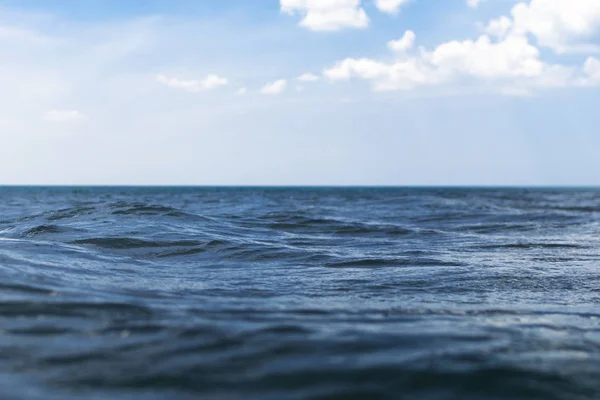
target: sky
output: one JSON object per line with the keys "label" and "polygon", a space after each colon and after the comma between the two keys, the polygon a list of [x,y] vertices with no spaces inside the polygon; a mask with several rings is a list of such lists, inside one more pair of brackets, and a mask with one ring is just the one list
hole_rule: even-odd
{"label": "sky", "polygon": [[435,185],[600,186],[600,0],[195,0],[0,0],[0,184],[36,185]]}

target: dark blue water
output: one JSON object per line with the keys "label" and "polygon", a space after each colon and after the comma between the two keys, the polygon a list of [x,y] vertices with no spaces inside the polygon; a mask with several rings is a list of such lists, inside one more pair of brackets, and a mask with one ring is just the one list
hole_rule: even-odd
{"label": "dark blue water", "polygon": [[0,188],[0,397],[6,399],[436,399],[600,399],[600,190],[448,189],[256,189]]}

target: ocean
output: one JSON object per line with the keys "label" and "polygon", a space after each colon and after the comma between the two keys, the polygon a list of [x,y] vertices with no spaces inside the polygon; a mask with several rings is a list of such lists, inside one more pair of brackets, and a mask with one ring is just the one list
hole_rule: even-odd
{"label": "ocean", "polygon": [[600,399],[600,189],[444,188],[62,188],[4,187],[0,189],[0,399],[290,399]]}

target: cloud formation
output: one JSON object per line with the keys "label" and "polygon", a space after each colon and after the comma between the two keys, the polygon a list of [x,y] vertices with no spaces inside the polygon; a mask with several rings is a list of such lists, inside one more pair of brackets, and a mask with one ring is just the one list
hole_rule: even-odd
{"label": "cloud formation", "polygon": [[395,14],[397,13],[402,5],[407,4],[410,0],[375,0],[376,7],[381,11],[386,13]]}
{"label": "cloud formation", "polygon": [[523,35],[530,34],[535,37],[540,46],[551,48],[557,53],[598,51],[598,47],[588,41],[600,33],[600,0],[532,0],[528,3],[524,2],[519,3],[512,8],[510,16],[504,16],[490,23],[487,29],[501,35]]}
{"label": "cloud formation", "polygon": [[406,31],[401,39],[395,40],[388,42],[388,48],[398,53],[403,53],[413,48],[416,39],[416,35],[412,30]]}
{"label": "cloud formation", "polygon": [[[280,6],[281,12],[290,15],[300,15],[302,18],[300,22],[300,26],[315,31],[338,31],[344,29],[363,29],[369,26],[370,20],[362,5],[362,0],[280,0]],[[393,14],[397,14],[402,6],[408,4],[411,0],[373,0],[376,8],[383,13]]]}
{"label": "cloud formation", "polygon": [[287,81],[282,79],[283,80],[278,80],[274,82],[270,83],[266,85],[261,89],[261,93],[265,95],[277,95],[282,94],[285,90],[287,86]]}
{"label": "cloud formation", "polygon": [[281,12],[291,15],[300,14],[302,18],[299,25],[308,29],[316,31],[337,31],[346,28],[360,29],[365,28],[369,25],[369,19],[364,9],[360,7],[361,0],[280,0]]}
{"label": "cloud formation", "polygon": [[158,82],[172,88],[182,90],[193,93],[197,93],[202,91],[215,89],[219,87],[228,85],[228,79],[212,74],[207,76],[201,80],[184,80],[167,76],[160,73],[156,78]]}
{"label": "cloud formation", "polygon": [[584,81],[584,84],[589,85],[600,85],[600,60],[596,58],[592,57],[588,57],[584,65],[584,70],[587,75]]}
{"label": "cloud formation", "polygon": [[478,8],[482,2],[487,1],[485,0],[467,0],[467,5],[471,8]]}
{"label": "cloud formation", "polygon": [[296,78],[298,79],[297,80],[301,82],[314,82],[319,81],[320,78],[317,76],[311,73],[305,73]]}
{"label": "cloud formation", "polygon": [[[487,35],[482,35],[476,40],[452,41],[442,43],[430,51],[422,49],[419,53],[411,55],[404,54],[413,46],[414,37],[409,30],[401,40],[388,43],[388,47],[401,54],[392,62],[366,58],[347,58],[324,70],[324,75],[331,81],[346,81],[354,78],[370,81],[375,91],[410,90],[420,86],[464,82],[482,82],[486,84],[495,84],[501,87],[520,87],[539,88],[560,87],[575,85],[577,72],[575,68],[552,64],[548,64],[541,60],[541,52],[523,36],[511,36],[495,41]],[[588,76],[595,76],[597,66],[593,60],[587,63]]]}

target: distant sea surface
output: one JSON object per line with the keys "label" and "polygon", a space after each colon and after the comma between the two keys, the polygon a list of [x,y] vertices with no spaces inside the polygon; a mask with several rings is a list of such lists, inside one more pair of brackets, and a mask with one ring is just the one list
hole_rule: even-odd
{"label": "distant sea surface", "polygon": [[18,188],[0,187],[0,399],[270,399],[274,400],[311,399],[600,399],[600,190],[519,189],[267,188]]}

